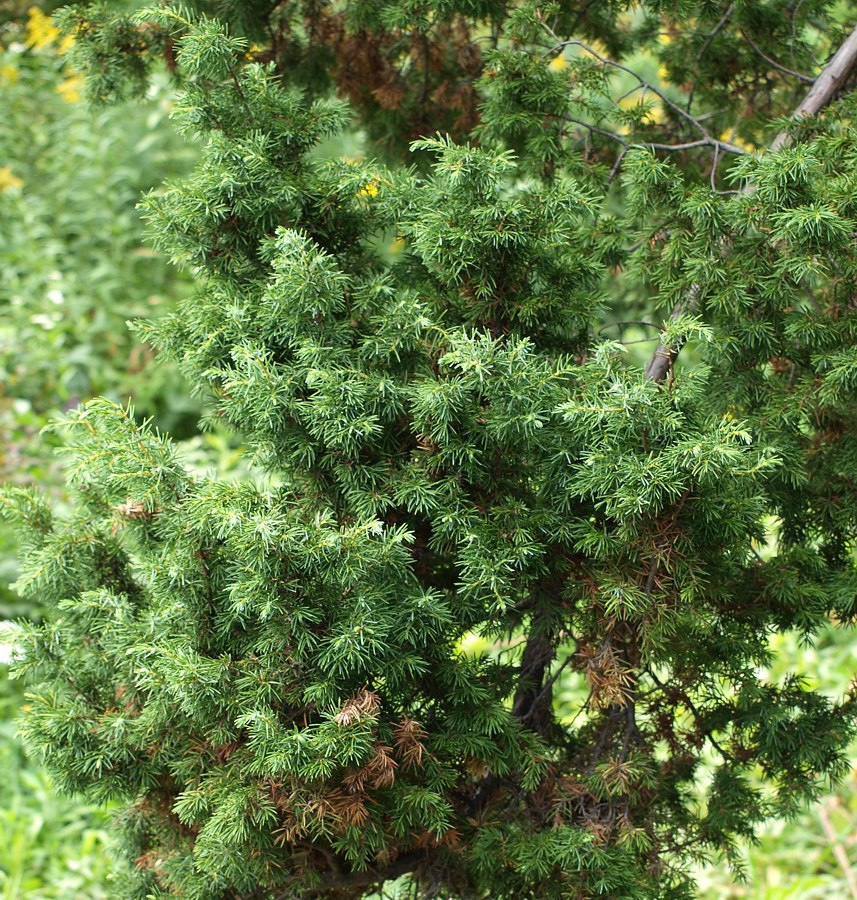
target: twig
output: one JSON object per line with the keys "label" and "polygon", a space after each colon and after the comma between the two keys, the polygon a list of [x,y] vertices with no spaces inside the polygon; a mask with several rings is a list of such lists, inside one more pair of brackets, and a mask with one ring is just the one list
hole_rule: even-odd
{"label": "twig", "polygon": [[710,182],[711,190],[715,193],[719,193],[716,186],[716,179],[717,167],[719,159],[719,148],[715,147],[714,152],[714,157],[710,177]]}
{"label": "twig", "polygon": [[851,866],[845,849],[841,843],[830,819],[826,805],[819,804],[818,813],[823,829],[835,856],[845,876],[852,900],[857,900],[857,878]]}
{"label": "twig", "polygon": [[736,155],[747,155],[747,151],[733,144],[714,138],[707,137],[696,141],[687,142],[680,144],[665,144],[650,142],[641,142],[640,146],[651,147],[649,148],[671,151],[679,151],[711,146],[715,149],[715,153],[726,152]]}
{"label": "twig", "polygon": [[709,33],[696,55],[696,61],[699,62],[707,49],[717,35],[727,23],[731,17],[734,10],[735,3],[730,3],[721,18]]}
{"label": "twig", "polygon": [[636,147],[673,152],[678,152],[706,147],[712,147],[719,152],[726,152],[735,155],[747,155],[747,151],[736,145],[713,137],[708,135],[698,140],[674,144],[670,144],[646,141],[629,141],[617,132],[605,129],[569,115],[563,115],[561,120],[579,125],[592,133],[604,136],[622,145],[626,152],[632,147]]}
{"label": "twig", "polygon": [[590,703],[594,694],[594,688],[590,687],[590,689],[587,698],[572,718],[565,726],[569,729],[583,713],[589,709]]}
{"label": "twig", "polygon": [[[697,708],[686,692],[674,689],[677,697],[687,706],[704,735],[715,749],[720,753],[724,760],[734,762],[734,756],[723,748],[710,731],[701,725],[701,715]],[[651,667],[647,667],[645,671],[660,689],[666,694],[668,687],[660,681],[654,673]]]}
{"label": "twig", "polygon": [[569,115],[562,115],[563,121],[579,125],[592,133],[599,134],[619,143],[627,150],[630,146],[628,141],[616,132],[605,129]]}
{"label": "twig", "polygon": [[655,555],[652,560],[645,584],[643,588],[644,594],[648,595],[652,594],[656,582],[659,564],[659,556]]}
{"label": "twig", "polygon": [[781,73],[796,78],[803,83],[814,84],[816,79],[814,77],[795,71],[784,66],[764,53],[761,49],[747,34],[742,28],[738,31],[754,52],[770,65]]}
{"label": "twig", "polygon": [[608,177],[607,186],[608,189],[618,174],[625,156],[627,153],[629,148],[627,146],[623,146],[619,153]]}
{"label": "twig", "polygon": [[[717,35],[727,23],[731,17],[734,10],[734,3],[730,3],[720,20],[709,33],[696,55],[696,62],[699,62],[707,49]],[[695,79],[689,92],[686,107],[687,111],[690,112],[697,84]]]}

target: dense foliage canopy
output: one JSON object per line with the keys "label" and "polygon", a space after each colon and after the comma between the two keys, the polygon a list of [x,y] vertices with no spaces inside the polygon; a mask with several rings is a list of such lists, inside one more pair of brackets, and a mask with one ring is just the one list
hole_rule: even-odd
{"label": "dense foliage canopy", "polygon": [[[183,85],[174,118],[206,144],[198,167],[144,199],[155,245],[197,275],[196,295],[140,332],[211,396],[210,420],[229,423],[256,453],[255,477],[231,483],[189,475],[170,439],[108,400],[89,401],[60,424],[78,507],[63,518],[33,492],[7,489],[2,508],[24,524],[29,548],[18,590],[55,606],[55,617],[22,630],[19,670],[34,680],[23,732],[65,789],[123,801],[129,869],[122,896],[206,898],[359,897],[400,876],[424,897],[690,898],[692,859],[735,849],[767,815],[792,812],[845,769],[857,697],[829,698],[794,679],[764,679],[773,633],[796,629],[807,641],[831,618],[848,625],[857,613],[853,543],[857,529],[857,376],[855,112],[844,63],[834,84],[843,96],[820,114],[787,119],[851,29],[854,9],[830,2],[501,3],[490,0],[225,2],[168,4],[126,18],[108,4],[70,6],[59,19],[74,42],[68,54],[97,102],[145,93],[153,70],[162,65]],[[341,157],[335,135],[359,127],[366,156]],[[491,641],[495,652],[472,652],[474,635]]]}

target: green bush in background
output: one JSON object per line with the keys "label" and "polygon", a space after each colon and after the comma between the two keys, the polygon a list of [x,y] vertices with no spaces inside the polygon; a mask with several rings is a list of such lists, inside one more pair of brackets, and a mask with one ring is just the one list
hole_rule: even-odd
{"label": "green bush in background", "polygon": [[0,823],[0,900],[73,900],[100,900],[111,896],[107,877],[111,866],[108,851],[110,813],[78,800],[57,794],[46,774],[28,760],[14,735],[13,719],[18,711],[21,693],[14,682],[8,682],[6,666],[0,664]]}
{"label": "green bush in background", "polygon": [[[152,353],[131,335],[125,320],[139,315],[156,316],[189,290],[189,278],[166,264],[144,241],[144,227],[136,207],[142,193],[187,169],[198,153],[167,124],[172,95],[166,77],[156,78],[145,102],[95,112],[80,97],[81,78],[68,66],[64,43],[46,15],[58,4],[8,3],[0,5],[0,482],[37,483],[62,498],[62,473],[40,429],[57,413],[98,392],[123,400],[133,395],[142,414],[154,416],[161,425],[187,436],[194,434],[199,409],[183,379],[170,366],[152,366]],[[56,794],[47,775],[28,760],[15,736],[13,720],[23,698],[19,684],[8,680],[5,662],[0,664],[0,900],[42,898],[98,900],[112,896],[107,881],[108,812]],[[17,540],[0,521],[0,618],[40,615],[41,609],[21,600],[8,586],[16,576]],[[201,447],[218,444],[215,437],[192,440]],[[7,659],[10,647],[1,645],[0,659]]]}
{"label": "green bush in background", "polygon": [[154,80],[145,103],[94,111],[80,100],[81,77],[68,67],[57,30],[33,7],[26,27],[8,25],[0,35],[5,47],[0,58],[0,81],[3,85],[0,125],[0,308],[3,312],[0,336],[0,378],[5,396],[41,414],[103,392],[118,397],[133,391],[142,413],[157,415],[165,427],[187,429],[188,404],[177,391],[183,386],[169,368],[149,366],[150,356],[126,328],[126,320],[136,315],[156,315],[167,299],[186,294],[188,280],[145,245],[137,204],[142,193],[185,170],[197,153],[165,123],[171,108],[171,94],[164,78]]}
{"label": "green bush in background", "polygon": [[[142,315],[155,316],[189,290],[189,278],[171,267],[143,241],[143,225],[136,207],[142,193],[187,169],[198,152],[167,125],[172,96],[165,77],[154,79],[146,102],[95,111],[81,100],[81,76],[69,68],[65,53],[69,46],[39,7],[29,4],[0,19],[0,480],[34,482],[59,490],[62,480],[48,445],[37,436],[52,415],[98,393],[121,400],[133,395],[141,415],[154,416],[160,425],[184,436],[194,433],[199,409],[173,367],[152,365],[152,353],[130,334],[125,320]],[[14,574],[13,538],[0,526],[0,617],[25,611],[5,587]]]}

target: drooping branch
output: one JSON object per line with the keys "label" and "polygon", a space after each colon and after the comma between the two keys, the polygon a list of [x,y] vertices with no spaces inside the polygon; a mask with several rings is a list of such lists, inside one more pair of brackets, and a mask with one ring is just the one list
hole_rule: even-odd
{"label": "drooping branch", "polygon": [[731,143],[714,138],[708,134],[697,140],[670,144],[647,141],[630,141],[619,133],[587,122],[581,119],[569,115],[565,115],[561,118],[566,122],[577,125],[593,134],[597,134],[606,137],[623,146],[626,150],[635,147],[646,148],[670,152],[678,152],[707,147],[713,147],[717,153],[724,152],[736,155],[747,155],[747,151]]}
{"label": "drooping branch", "polygon": [[749,36],[745,31],[741,30],[740,34],[755,53],[776,70],[782,74],[795,78],[804,83],[813,84],[817,80],[810,75],[795,71],[784,66],[766,54]]}
{"label": "drooping branch", "polygon": [[[857,62],[857,25],[818,77],[804,99],[793,112],[791,119],[798,120],[816,115],[831,102],[844,85]],[[666,379],[680,350],[680,346],[668,347],[660,341],[645,370],[645,378],[660,383]],[[700,289],[698,285],[692,285],[685,301],[677,303],[670,316],[673,321],[684,314],[694,312],[698,305]],[[784,129],[775,138],[768,149],[773,152],[789,146],[792,140],[791,133]],[[743,190],[746,194],[753,190],[752,185],[746,185]]]}

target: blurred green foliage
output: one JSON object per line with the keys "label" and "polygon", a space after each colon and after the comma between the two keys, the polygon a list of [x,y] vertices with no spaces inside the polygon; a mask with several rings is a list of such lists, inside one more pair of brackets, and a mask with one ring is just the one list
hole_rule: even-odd
{"label": "blurred green foliage", "polygon": [[0,374],[6,395],[41,414],[98,392],[120,397],[133,391],[140,414],[155,414],[166,428],[182,430],[182,420],[197,412],[177,402],[178,376],[161,366],[148,370],[149,356],[129,333],[125,320],[138,314],[155,315],[166,300],[187,292],[188,280],[146,247],[136,205],[141,193],[186,169],[197,154],[166,122],[172,104],[165,79],[157,83],[146,103],[95,112],[80,101],[80,77],[65,65],[62,42],[47,19],[31,11],[27,24],[6,25],[0,67],[3,85],[0,124],[0,298],[4,322],[0,334]]}
{"label": "blurred green foliage", "polygon": [[[68,66],[62,41],[46,15],[61,3],[8,2],[0,4],[0,480],[39,484],[59,494],[63,480],[49,444],[39,431],[57,413],[98,392],[121,400],[133,395],[141,415],[154,416],[160,425],[185,436],[195,435],[199,406],[178,374],[165,365],[152,366],[152,355],[130,332],[125,321],[138,315],[156,315],[190,290],[190,279],[169,266],[148,247],[136,205],[142,193],[189,168],[197,152],[168,125],[172,93],[164,76],[142,103],[93,111],[81,99],[79,78]],[[110,813],[56,794],[47,775],[31,764],[14,737],[14,720],[23,691],[7,678],[8,643],[1,643],[0,658],[0,900],[19,898],[110,898],[108,840]],[[14,537],[0,527],[0,620],[40,614],[25,606],[8,587],[16,576]],[[201,466],[210,446],[215,459],[229,451],[217,437],[196,437],[189,444]]]}
{"label": "blurred green foliage", "polygon": [[56,794],[47,775],[29,763],[14,737],[13,717],[20,702],[20,692],[15,683],[7,680],[5,666],[0,665],[0,770],[4,774],[0,780],[0,900],[37,900],[81,898],[100,900],[111,896],[108,880],[110,861],[107,851],[110,812]]}
{"label": "blurred green foliage", "polygon": [[[153,416],[159,426],[185,438],[195,433],[200,408],[175,370],[165,365],[152,366],[152,353],[129,332],[127,319],[156,315],[190,290],[190,280],[157,255],[145,242],[143,225],[136,207],[142,193],[187,170],[198,152],[168,124],[172,96],[166,76],[156,80],[145,102],[94,111],[80,99],[80,77],[69,68],[65,54],[68,46],[39,6],[12,4],[0,13],[0,480],[35,482],[58,491],[61,479],[47,442],[39,438],[39,431],[56,413],[98,393],[123,401],[132,395],[141,416]],[[26,613],[6,586],[14,576],[14,539],[0,529],[0,617]]]}

